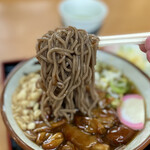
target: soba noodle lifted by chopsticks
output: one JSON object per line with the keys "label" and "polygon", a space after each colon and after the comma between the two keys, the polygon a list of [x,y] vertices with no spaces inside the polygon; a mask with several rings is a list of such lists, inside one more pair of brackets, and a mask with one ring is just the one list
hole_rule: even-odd
{"label": "soba noodle lifted by chopsticks", "polygon": [[91,116],[91,109],[96,106],[99,99],[95,90],[94,85],[95,81],[94,74],[94,66],[96,63],[96,52],[99,40],[96,36],[87,34],[87,32],[83,30],[78,30],[72,26],[67,28],[58,28],[54,31],[50,31],[43,36],[42,38],[38,39],[37,48],[36,46],[37,53],[36,57],[41,65],[41,80],[36,84],[43,89],[44,93],[42,97],[41,107],[43,120],[48,124],[49,124],[46,118],[46,111],[45,107],[51,107],[51,112],[56,119],[60,117],[66,117],[69,121],[73,119],[75,112],[78,110],[84,114]]}

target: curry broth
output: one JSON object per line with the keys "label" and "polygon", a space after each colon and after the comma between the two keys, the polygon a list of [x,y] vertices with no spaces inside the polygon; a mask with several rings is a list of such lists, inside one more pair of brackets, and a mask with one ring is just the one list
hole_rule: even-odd
{"label": "curry broth", "polygon": [[[34,128],[28,128],[28,125],[26,128],[22,128],[19,122],[17,122],[18,124],[24,132],[27,137],[38,145],[47,150],[91,150],[103,150],[119,148],[123,146],[129,142],[133,139],[137,132],[133,130],[122,124],[119,120],[117,115],[116,108],[112,107],[111,103],[113,98],[108,95],[107,91],[97,88],[97,92],[101,100],[99,106],[92,110],[92,117],[87,116],[78,111],[75,115],[74,119],[70,123],[64,118],[59,118],[58,120],[54,120],[52,113],[48,107],[46,111],[47,112],[46,117],[50,123],[50,126],[47,125],[42,118],[40,112],[37,119],[33,119],[32,123],[34,123]],[[133,83],[123,75],[123,77],[127,79],[131,89],[124,94],[139,94],[139,92]],[[41,94],[37,98],[36,103],[33,104],[33,107],[28,107],[25,109],[34,110],[36,105],[38,111],[40,111]],[[39,75],[34,82],[35,82],[39,79]],[[113,68],[109,66],[107,69]],[[19,88],[23,88],[21,85]],[[29,84],[31,83],[29,79]],[[98,72],[101,73],[101,70]],[[35,74],[39,74],[39,72]],[[14,112],[14,116],[16,115]]]}

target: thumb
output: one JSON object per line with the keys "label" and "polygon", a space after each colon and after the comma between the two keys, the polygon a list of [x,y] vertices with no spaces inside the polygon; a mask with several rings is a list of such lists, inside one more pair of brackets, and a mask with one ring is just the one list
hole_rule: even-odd
{"label": "thumb", "polygon": [[146,53],[148,61],[150,62],[150,51],[149,49]]}
{"label": "thumb", "polygon": [[148,37],[147,38],[145,42],[145,48],[147,51],[150,50],[150,36]]}

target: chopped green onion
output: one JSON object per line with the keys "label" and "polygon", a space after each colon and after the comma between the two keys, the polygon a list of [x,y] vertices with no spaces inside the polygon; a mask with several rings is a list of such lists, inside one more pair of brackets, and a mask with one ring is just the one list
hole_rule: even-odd
{"label": "chopped green onion", "polygon": [[112,92],[119,94],[123,94],[128,92],[130,90],[129,85],[129,84],[126,78],[122,78],[118,80],[114,80],[110,82],[110,86],[112,90]]}
{"label": "chopped green onion", "polygon": [[115,108],[117,108],[119,105],[120,107],[121,101],[120,99],[115,99],[111,102],[111,106]]}

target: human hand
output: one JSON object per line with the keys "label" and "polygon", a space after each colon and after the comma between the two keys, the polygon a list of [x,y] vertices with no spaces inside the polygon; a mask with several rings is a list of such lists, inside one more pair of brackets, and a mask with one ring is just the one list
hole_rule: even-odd
{"label": "human hand", "polygon": [[145,44],[143,44],[139,45],[140,49],[145,53],[146,53],[147,57],[147,59],[150,63],[150,36],[148,37],[147,38],[145,42]]}

